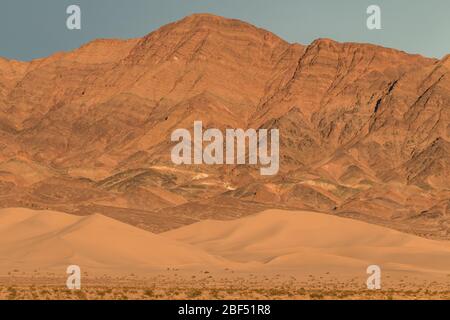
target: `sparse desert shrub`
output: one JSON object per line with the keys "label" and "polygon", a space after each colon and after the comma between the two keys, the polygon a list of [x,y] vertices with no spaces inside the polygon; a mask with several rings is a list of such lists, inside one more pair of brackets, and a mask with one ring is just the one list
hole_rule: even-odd
{"label": "sparse desert shrub", "polygon": [[149,297],[154,297],[155,295],[153,290],[151,289],[147,289],[145,290],[144,291],[144,295],[148,296]]}
{"label": "sparse desert shrub", "polygon": [[193,289],[195,288],[188,290],[188,292],[186,294],[188,298],[194,298],[198,297],[202,295],[202,290],[198,289]]}
{"label": "sparse desert shrub", "polygon": [[324,298],[323,294],[319,293],[312,293],[311,295],[310,293],[310,298],[315,300],[319,300]]}

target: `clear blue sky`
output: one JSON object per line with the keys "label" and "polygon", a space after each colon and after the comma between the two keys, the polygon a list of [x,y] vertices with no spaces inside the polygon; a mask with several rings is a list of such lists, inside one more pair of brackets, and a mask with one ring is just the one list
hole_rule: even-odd
{"label": "clear blue sky", "polygon": [[[0,56],[21,60],[26,60],[46,56],[56,51],[71,50],[95,38],[132,38],[142,36],[165,24],[179,19],[189,14],[206,12],[228,17],[241,19],[271,31],[288,41],[308,44],[317,38],[327,37],[338,41],[369,42],[427,56],[440,58],[450,52],[450,0],[263,0],[97,0],[0,0]],[[82,13],[82,31],[68,31],[65,22],[67,17],[66,9],[69,4],[81,5]],[[378,4],[382,10],[382,30],[369,31],[366,27],[366,8],[371,4]]]}

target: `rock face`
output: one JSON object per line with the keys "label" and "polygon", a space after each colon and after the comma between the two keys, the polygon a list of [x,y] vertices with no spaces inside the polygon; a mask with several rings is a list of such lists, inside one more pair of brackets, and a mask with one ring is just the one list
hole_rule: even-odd
{"label": "rock face", "polygon": [[[270,208],[315,210],[359,219],[427,237],[450,239],[450,57],[437,60],[367,44],[341,43],[321,38],[306,46],[288,43],[271,33],[243,22],[210,15],[193,15],[163,27],[141,39],[123,40],[96,40],[72,52],[61,53],[27,63],[0,59],[0,206],[5,207],[24,207],[58,210],[82,215],[101,213],[154,232],[160,232],[207,218],[231,219]],[[255,166],[174,166],[170,160],[171,132],[178,128],[191,128],[194,120],[202,120],[204,128],[278,128],[280,132],[280,172],[274,177],[262,177]]]}

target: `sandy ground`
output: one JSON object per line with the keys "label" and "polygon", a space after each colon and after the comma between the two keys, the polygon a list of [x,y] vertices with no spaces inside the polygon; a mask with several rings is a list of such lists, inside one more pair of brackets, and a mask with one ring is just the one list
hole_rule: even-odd
{"label": "sandy ground", "polygon": [[154,300],[161,299],[235,299],[243,300],[250,299],[299,299],[303,300],[316,299],[338,300],[347,299],[371,299],[383,300],[400,299],[404,300],[421,299],[450,299],[450,277],[437,277],[432,280],[425,277],[413,276],[393,277],[388,274],[383,275],[382,286],[381,290],[368,290],[365,285],[365,279],[361,277],[348,278],[342,277],[337,278],[329,274],[317,275],[309,275],[304,278],[279,274],[270,274],[238,273],[232,270],[217,272],[212,272],[205,270],[194,272],[181,272],[175,269],[165,271],[153,276],[143,277],[131,274],[113,277],[109,276],[97,277],[82,275],[82,290],[68,290],[65,285],[66,279],[53,273],[45,274],[37,273],[32,276],[22,274],[20,271],[12,272],[8,276],[0,278],[0,299],[49,299],[92,300],[113,299],[117,300],[138,299]]}
{"label": "sandy ground", "polygon": [[[314,212],[272,210],[233,221],[205,221],[160,234],[154,234],[100,215],[80,217],[58,212],[11,208],[0,210],[0,299],[232,299],[450,299],[450,242],[434,241],[357,221]],[[78,264],[82,271],[82,291],[69,291],[65,286],[67,265]],[[366,268],[374,263],[382,269],[382,290],[368,290],[366,286]]]}

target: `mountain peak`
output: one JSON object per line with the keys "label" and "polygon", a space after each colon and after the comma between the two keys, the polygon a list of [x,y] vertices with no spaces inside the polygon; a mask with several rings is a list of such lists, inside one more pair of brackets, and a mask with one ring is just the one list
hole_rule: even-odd
{"label": "mountain peak", "polygon": [[450,54],[447,54],[447,55],[443,57],[441,61],[442,65],[447,66],[445,67],[450,68]]}
{"label": "mountain peak", "polygon": [[255,26],[249,23],[237,19],[224,17],[206,13],[197,13],[185,17],[180,20],[163,26],[147,35],[144,39],[153,39],[172,34],[182,35],[188,41],[189,36],[198,33],[220,33],[231,38],[235,36],[242,37],[242,35],[249,37],[260,37],[265,40],[269,40],[280,43],[287,43],[285,41],[269,31]]}
{"label": "mountain peak", "polygon": [[221,16],[213,14],[207,13],[194,13],[183,18],[179,21],[192,22],[204,21],[209,22],[215,22],[217,23],[229,21],[238,21],[244,24],[248,24],[247,23],[236,19],[228,18]]}
{"label": "mountain peak", "polygon": [[157,57],[159,62],[174,58],[176,60],[183,58],[191,59],[195,57],[218,57],[228,53],[240,60],[248,57],[252,60],[257,56],[263,55],[272,56],[272,52],[280,48],[283,52],[289,44],[274,34],[266,30],[259,28],[240,20],[227,18],[210,14],[193,14],[173,23],[163,26],[149,34],[140,40],[132,51],[128,60],[134,63],[138,61],[142,62]]}
{"label": "mountain peak", "polygon": [[[175,23],[179,25],[181,24],[198,25],[213,25],[223,27],[231,27],[229,26],[238,27],[245,27],[255,29],[259,29],[251,24],[244,21],[238,19],[230,18],[207,13],[198,13],[187,16]],[[268,31],[263,30],[267,33]]]}

